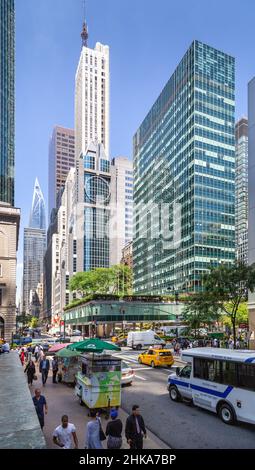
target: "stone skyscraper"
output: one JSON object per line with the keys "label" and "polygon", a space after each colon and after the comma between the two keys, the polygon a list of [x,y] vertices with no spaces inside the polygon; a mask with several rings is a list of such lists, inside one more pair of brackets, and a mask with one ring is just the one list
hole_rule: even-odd
{"label": "stone skyscraper", "polygon": [[236,255],[238,260],[246,264],[248,263],[248,122],[247,118],[241,118],[236,124],[235,130],[236,142],[236,183],[235,187],[236,195],[235,213],[236,223]]}
{"label": "stone skyscraper", "polygon": [[103,144],[106,155],[109,159],[109,88],[110,84],[109,67],[109,47],[97,42],[94,50],[87,46],[87,28],[84,22],[82,34],[82,48],[79,62],[76,74],[75,87],[75,119],[76,159],[78,160],[80,156],[85,154],[87,149],[91,142]]}
{"label": "stone skyscraper", "polygon": [[50,220],[52,209],[58,209],[60,203],[61,197],[70,168],[75,167],[75,138],[73,129],[69,129],[59,126],[55,126],[51,138],[49,148],[48,171],[48,220]]}

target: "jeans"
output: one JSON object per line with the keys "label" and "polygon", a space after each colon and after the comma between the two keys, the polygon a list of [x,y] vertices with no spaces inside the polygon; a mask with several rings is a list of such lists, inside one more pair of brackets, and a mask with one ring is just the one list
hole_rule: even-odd
{"label": "jeans", "polygon": [[43,386],[46,382],[48,377],[48,370],[46,369],[42,369],[42,380]]}

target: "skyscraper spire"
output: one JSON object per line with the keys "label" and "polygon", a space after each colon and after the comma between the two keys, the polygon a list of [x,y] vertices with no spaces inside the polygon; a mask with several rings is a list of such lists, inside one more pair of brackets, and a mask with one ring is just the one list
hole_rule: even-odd
{"label": "skyscraper spire", "polygon": [[86,22],[86,2],[87,1],[83,0],[84,15],[83,22],[83,27],[81,35],[82,41],[82,47],[87,47],[88,34],[88,30]]}
{"label": "skyscraper spire", "polygon": [[30,225],[29,223],[30,228],[32,228],[45,229],[46,225],[46,218],[45,203],[43,195],[37,178],[36,177],[34,188],[32,207],[30,215]]}

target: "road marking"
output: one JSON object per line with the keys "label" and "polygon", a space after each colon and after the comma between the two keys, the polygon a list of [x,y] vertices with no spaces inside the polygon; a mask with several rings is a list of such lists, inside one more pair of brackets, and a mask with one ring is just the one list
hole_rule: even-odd
{"label": "road marking", "polygon": [[135,377],[144,381],[148,380],[147,379],[142,377],[135,374]]}

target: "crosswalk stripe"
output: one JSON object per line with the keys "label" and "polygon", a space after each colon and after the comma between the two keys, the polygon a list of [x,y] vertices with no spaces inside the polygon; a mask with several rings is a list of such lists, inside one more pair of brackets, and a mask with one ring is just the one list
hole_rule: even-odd
{"label": "crosswalk stripe", "polygon": [[142,377],[135,374],[135,377],[144,381],[148,380],[147,379]]}

